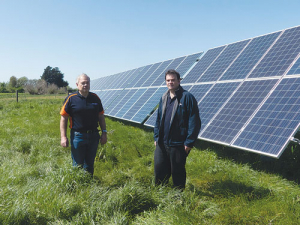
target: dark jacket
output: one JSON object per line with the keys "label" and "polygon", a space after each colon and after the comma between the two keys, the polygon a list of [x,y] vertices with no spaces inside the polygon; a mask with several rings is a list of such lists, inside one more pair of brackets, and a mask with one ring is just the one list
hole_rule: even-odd
{"label": "dark jacket", "polygon": [[[192,148],[196,140],[200,131],[201,126],[201,122],[197,102],[193,95],[180,86],[176,92],[176,99],[174,105],[170,122],[170,128],[167,145],[172,146],[184,145]],[[154,130],[154,140],[160,144],[163,140],[163,131],[162,126],[166,105],[167,101],[168,91],[162,95],[162,97],[160,100],[156,122]]]}

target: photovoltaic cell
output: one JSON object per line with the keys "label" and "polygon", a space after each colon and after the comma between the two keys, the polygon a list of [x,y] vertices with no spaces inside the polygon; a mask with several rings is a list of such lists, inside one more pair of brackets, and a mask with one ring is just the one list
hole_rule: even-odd
{"label": "photovoltaic cell", "polygon": [[226,46],[222,46],[220,47],[208,50],[208,52],[204,55],[190,72],[185,76],[181,82],[183,84],[196,82],[199,78],[204,72],[219,55],[221,52],[225,47]]}
{"label": "photovoltaic cell", "polygon": [[289,75],[300,74],[300,57],[295,63],[290,70],[287,75]]}
{"label": "photovoltaic cell", "polygon": [[179,64],[177,68],[176,67],[176,71],[181,75],[182,78],[186,73],[197,60],[202,54],[202,52],[194,54],[188,56],[183,60],[181,64]]}
{"label": "photovoltaic cell", "polygon": [[167,87],[160,87],[162,88],[158,88],[155,92],[144,104],[133,117],[131,120],[135,122],[142,123],[158,104],[161,97],[167,90]]}
{"label": "photovoltaic cell", "polygon": [[112,91],[94,91],[94,93],[96,93],[99,97],[102,103],[104,110],[106,107],[106,101],[108,94],[109,93]]}
{"label": "photovoltaic cell", "polygon": [[230,99],[227,103],[212,121],[207,126],[200,134],[201,138],[211,139],[212,140],[229,144],[238,133],[243,126],[261,103],[273,87],[278,80],[258,80],[256,81],[250,81],[244,82]]}
{"label": "photovoltaic cell", "polygon": [[299,53],[300,51],[300,27],[296,27],[291,29],[285,30],[283,34],[282,34],[274,45],[267,54],[258,65],[250,75],[250,78],[264,77],[275,76],[280,76],[284,74],[284,73]]}
{"label": "photovoltaic cell", "polygon": [[137,78],[144,69],[146,67],[140,67],[136,69],[127,77],[127,79],[122,83],[121,84],[119,88],[129,88],[133,86],[132,83],[135,83]]}
{"label": "photovoltaic cell", "polygon": [[141,87],[144,82],[155,72],[162,63],[163,62],[159,62],[154,64],[147,70],[149,71],[147,71],[142,75],[140,80],[133,86],[136,87]]}
{"label": "photovoltaic cell", "polygon": [[289,140],[296,131],[299,126],[300,118],[300,77],[296,78],[283,79],[276,88],[254,117],[245,128],[234,143],[234,146],[246,148],[268,154],[272,156],[279,157],[286,146]]}
{"label": "photovoltaic cell", "polygon": [[118,91],[118,96],[115,97],[115,98],[107,108],[106,107],[105,114],[107,115],[111,115],[114,110],[114,109],[124,97],[128,92],[128,90],[125,90],[123,89]]}
{"label": "photovoltaic cell", "polygon": [[150,127],[154,127],[155,125],[156,120],[157,116],[158,109],[157,111],[157,108],[154,112],[148,119],[144,124],[145,125],[149,126]]}
{"label": "photovoltaic cell", "polygon": [[126,87],[131,88],[132,88],[139,85],[137,84],[140,83],[140,84],[144,82],[144,76],[146,72],[147,74],[147,71],[154,65],[152,64],[144,66],[142,70],[140,71],[136,77],[137,78],[131,81],[133,82],[129,83],[131,84]]}
{"label": "photovoltaic cell", "polygon": [[115,75],[113,82],[110,83],[110,86],[107,87],[107,89],[118,89],[122,82],[123,84],[124,80],[128,74],[132,71],[124,71],[126,72],[122,72]]}
{"label": "photovoltaic cell", "polygon": [[135,71],[137,69],[132,69],[134,70],[130,70],[123,73],[121,75],[119,78],[119,79],[112,88],[116,89],[120,89],[124,84],[128,84],[128,80]]}
{"label": "photovoltaic cell", "polygon": [[130,108],[122,118],[126,119],[131,120],[131,119],[135,114],[145,103],[152,95],[157,89],[158,88],[148,88],[150,89],[146,89],[146,90],[137,100]]}
{"label": "photovoltaic cell", "polygon": [[143,87],[147,87],[151,86],[154,81],[160,76],[164,76],[162,74],[166,69],[166,67],[174,60],[170,60],[162,62],[158,68],[150,75],[149,75],[147,79],[141,86]]}
{"label": "photovoltaic cell", "polygon": [[129,90],[124,90],[123,95],[124,96],[120,97],[120,101],[116,103],[113,109],[111,110],[109,115],[111,116],[115,116],[124,105],[132,96],[138,89],[127,89]]}
{"label": "photovoltaic cell", "polygon": [[[205,129],[205,128],[208,123],[213,117],[234,91],[238,86],[241,82],[233,82],[229,83],[219,83],[215,84],[203,99],[199,102],[198,106],[200,114],[201,120],[201,130]],[[213,85],[209,84],[206,84],[207,88],[209,88]],[[203,94],[201,94],[202,96],[203,98]]]}
{"label": "photovoltaic cell", "polygon": [[123,90],[113,90],[109,91],[109,96],[108,94],[106,99],[105,97],[105,101],[104,103],[106,107],[105,106],[105,110],[111,111],[109,109],[109,108],[114,101],[119,95],[122,91]]}
{"label": "photovoltaic cell", "polygon": [[104,89],[114,89],[109,87],[113,86],[111,85],[113,84],[117,81],[115,80],[119,78],[117,78],[119,74],[120,73],[112,75],[107,80],[107,81],[104,87]]}
{"label": "photovoltaic cell", "polygon": [[147,89],[138,89],[128,100],[126,103],[125,101],[123,107],[121,107],[121,108],[116,115],[116,117],[121,118],[123,117],[132,106],[140,97]]}
{"label": "photovoltaic cell", "polygon": [[99,79],[96,79],[90,82],[90,89],[93,90],[97,90],[98,88],[97,89],[98,83],[99,82],[101,78],[97,78]]}
{"label": "photovoltaic cell", "polygon": [[200,78],[197,82],[202,82],[217,81],[222,74],[240,53],[247,44],[248,44],[249,40],[245,40],[240,42],[234,43],[227,46],[221,54],[202,76]]}
{"label": "photovoltaic cell", "polygon": [[190,86],[183,86],[183,87],[185,90],[189,90],[189,91],[195,98],[197,100],[198,104],[199,102],[204,96],[210,88],[211,88],[212,84],[200,84],[202,85],[197,85],[191,86],[190,84],[191,89],[187,88]]}
{"label": "photovoltaic cell", "polygon": [[258,61],[260,60],[263,55],[276,39],[279,36],[280,32],[270,34],[252,39],[248,46],[246,48],[230,67],[224,74],[221,78],[220,80],[225,80],[244,79],[253,68]]}

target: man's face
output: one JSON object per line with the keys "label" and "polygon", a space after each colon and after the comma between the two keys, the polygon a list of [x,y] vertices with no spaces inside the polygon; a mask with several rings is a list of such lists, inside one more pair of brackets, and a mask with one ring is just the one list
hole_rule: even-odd
{"label": "man's face", "polygon": [[180,80],[178,80],[176,75],[171,74],[167,74],[166,77],[166,83],[167,87],[169,90],[173,90],[173,91],[177,90],[180,84]]}
{"label": "man's face", "polygon": [[79,79],[78,83],[76,83],[77,86],[79,91],[85,93],[89,92],[90,88],[90,81],[88,77],[84,76],[83,76]]}

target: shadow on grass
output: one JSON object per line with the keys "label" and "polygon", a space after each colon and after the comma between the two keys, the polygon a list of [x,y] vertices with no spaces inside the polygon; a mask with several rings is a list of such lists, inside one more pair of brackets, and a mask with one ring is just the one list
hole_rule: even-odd
{"label": "shadow on grass", "polygon": [[209,191],[216,195],[220,196],[225,197],[237,196],[242,195],[246,196],[249,201],[253,200],[257,200],[268,196],[271,194],[270,190],[265,188],[261,187],[256,188],[252,186],[248,186],[242,183],[234,182],[230,180],[214,183],[210,188]]}
{"label": "shadow on grass", "polygon": [[210,187],[205,190],[202,188],[197,187],[192,184],[189,185],[188,189],[196,193],[200,196],[210,197],[213,198],[217,197],[226,198],[237,196],[244,196],[249,201],[258,200],[267,197],[271,195],[271,191],[269,189],[261,187],[255,187],[244,184],[239,182],[235,182],[230,180],[224,180],[226,181],[216,182],[211,184]]}

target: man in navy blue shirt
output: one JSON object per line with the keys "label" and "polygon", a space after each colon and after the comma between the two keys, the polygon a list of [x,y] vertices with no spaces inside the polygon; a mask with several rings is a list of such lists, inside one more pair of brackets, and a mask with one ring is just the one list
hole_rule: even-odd
{"label": "man in navy blue shirt", "polygon": [[180,74],[175,70],[168,70],[165,74],[165,78],[168,90],[162,97],[160,100],[156,122],[154,129],[154,137],[156,149],[155,148],[154,161],[155,184],[166,184],[171,176],[172,174],[173,185],[180,189],[184,189],[186,181],[186,171],[185,169],[186,159],[198,136],[201,127],[201,123],[197,101],[192,94],[185,90],[180,85]]}
{"label": "man in navy blue shirt", "polygon": [[[60,112],[61,116],[60,124],[61,140],[61,146],[65,147],[69,147],[69,141],[67,137],[67,128],[68,120],[70,121],[71,135],[70,134],[71,150],[71,154],[73,162],[73,166],[77,166],[82,167],[92,175],[94,171],[94,162],[99,142],[104,145],[107,141],[107,133],[103,107],[100,99],[96,94],[89,92],[90,88],[90,79],[86,74],[82,74],[77,79],[76,83],[78,90],[78,92],[70,94],[66,99]],[[103,134],[100,136],[98,129],[99,124]]]}

